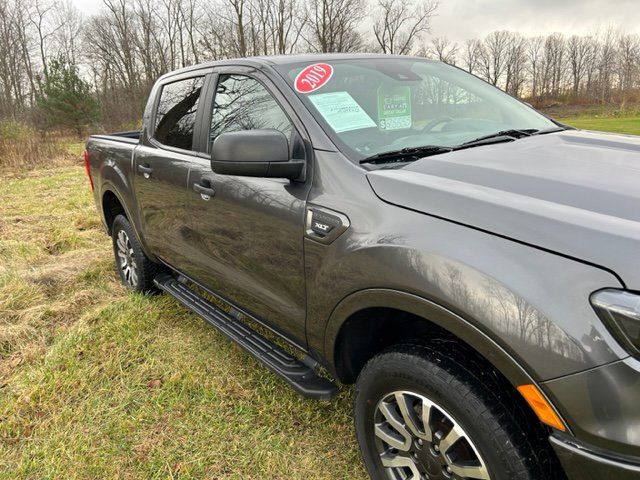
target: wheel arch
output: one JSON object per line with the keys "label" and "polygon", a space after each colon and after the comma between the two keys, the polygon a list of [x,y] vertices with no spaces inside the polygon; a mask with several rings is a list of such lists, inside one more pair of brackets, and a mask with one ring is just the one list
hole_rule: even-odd
{"label": "wheel arch", "polygon": [[[357,375],[368,359],[389,345],[421,335],[435,334],[443,332],[454,337],[468,346],[489,363],[515,387],[536,382],[515,358],[490,337],[464,318],[448,309],[432,301],[416,295],[392,289],[374,288],[356,292],[345,298],[334,308],[325,330],[324,343],[325,358],[329,360],[334,375],[343,383],[353,383]],[[367,333],[375,332],[381,323],[387,327],[384,333],[390,337],[376,343],[375,337],[367,337]],[[362,339],[349,343],[349,334],[364,335]],[[394,315],[394,320],[391,324],[384,316]]]}
{"label": "wheel arch", "polygon": [[122,214],[126,217],[129,218],[124,206],[124,204],[118,195],[113,189],[106,189],[102,191],[101,202],[102,213],[104,221],[108,234],[111,235],[112,231],[113,223],[117,215]]}
{"label": "wheel arch", "polygon": [[155,256],[151,255],[147,245],[141,232],[138,222],[138,218],[133,216],[129,210],[123,196],[119,192],[111,183],[105,183],[100,194],[100,204],[101,212],[106,229],[108,234],[111,235],[114,220],[118,214],[123,214],[129,221],[137,238],[141,245],[143,250],[147,256],[155,261]]}

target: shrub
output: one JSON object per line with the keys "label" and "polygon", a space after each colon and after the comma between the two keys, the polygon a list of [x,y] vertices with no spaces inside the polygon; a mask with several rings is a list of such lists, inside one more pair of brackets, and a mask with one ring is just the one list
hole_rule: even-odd
{"label": "shrub", "polygon": [[61,59],[54,59],[49,62],[48,74],[41,88],[41,93],[38,98],[38,105],[44,116],[47,128],[53,128],[57,129],[64,128],[73,129],[80,137],[85,127],[95,123],[99,116],[99,105],[91,94],[90,85],[79,76],[77,67]]}

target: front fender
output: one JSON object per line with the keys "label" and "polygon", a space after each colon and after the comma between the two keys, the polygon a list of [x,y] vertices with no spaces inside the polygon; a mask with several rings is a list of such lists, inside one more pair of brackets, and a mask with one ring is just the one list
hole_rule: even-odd
{"label": "front fender", "polygon": [[[589,294],[605,286],[621,287],[615,276],[605,270],[526,245],[439,219],[391,206],[383,206],[376,211],[375,228],[357,224],[362,215],[349,214],[353,227],[329,247],[308,240],[305,244],[308,298],[307,319],[308,341],[311,349],[324,352],[326,360],[333,361],[333,343],[343,322],[353,313],[354,305],[390,307],[384,302],[391,301],[413,308],[410,312],[436,323],[453,333],[462,332],[467,342],[475,346],[487,342],[473,338],[480,332],[506,353],[490,353],[505,359],[509,357],[537,382],[572,374],[624,358],[628,355],[612,337],[590,306]],[[359,291],[369,291],[379,294],[380,290],[402,292],[426,301],[409,303],[406,295],[402,301],[388,295],[364,299],[367,295]],[[432,305],[439,306],[454,315],[446,316]],[[461,328],[462,320],[468,323],[466,332]]]}

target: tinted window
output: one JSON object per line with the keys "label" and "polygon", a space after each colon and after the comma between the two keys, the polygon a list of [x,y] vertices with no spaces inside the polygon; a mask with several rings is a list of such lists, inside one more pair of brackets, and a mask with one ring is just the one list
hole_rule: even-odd
{"label": "tinted window", "polygon": [[157,110],[156,119],[155,138],[164,145],[190,150],[192,146],[196,113],[202,86],[204,81],[203,77],[197,77],[168,84],[163,86]]}
{"label": "tinted window", "polygon": [[282,131],[289,139],[293,130],[289,120],[276,101],[260,82],[250,77],[239,75],[220,75],[214,103],[211,128],[211,143],[220,133],[244,130],[259,129],[274,129]]}

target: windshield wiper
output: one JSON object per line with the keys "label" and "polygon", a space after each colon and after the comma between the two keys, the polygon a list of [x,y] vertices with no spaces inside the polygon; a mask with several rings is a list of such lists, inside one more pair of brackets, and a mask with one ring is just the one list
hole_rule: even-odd
{"label": "windshield wiper", "polygon": [[504,136],[504,141],[512,141],[521,138],[531,136],[539,131],[536,129],[526,129],[522,130],[514,129],[510,129],[508,130],[504,130],[494,133],[482,136],[472,140],[462,143],[460,147],[473,145],[478,144],[483,144],[487,140],[501,140]]}
{"label": "windshield wiper", "polygon": [[541,135],[550,133],[554,133],[568,130],[573,129],[573,127],[557,126],[556,127],[552,127],[536,131],[533,135]]}
{"label": "windshield wiper", "polygon": [[373,155],[359,161],[360,164],[373,163],[385,163],[397,161],[414,161],[428,156],[435,155],[452,151],[453,147],[447,147],[435,145],[426,145],[428,146],[413,147],[409,147],[398,150],[389,151]]}
{"label": "windshield wiper", "polygon": [[567,130],[563,127],[559,126],[540,130],[532,128],[533,129],[512,129],[504,130],[479,137],[470,141],[465,142],[454,148],[455,150],[474,146],[513,141],[522,138]]}
{"label": "windshield wiper", "polygon": [[403,162],[415,161],[421,158],[473,147],[498,143],[514,141],[521,138],[567,130],[563,127],[559,126],[541,130],[532,128],[530,129],[509,129],[482,136],[453,147],[448,147],[436,145],[429,145],[417,147],[409,147],[398,150],[384,152],[367,157],[359,161],[360,165],[370,163],[376,164],[380,163]]}

